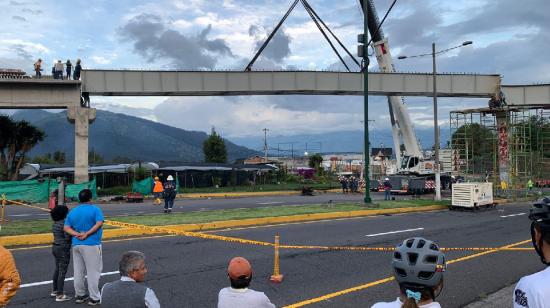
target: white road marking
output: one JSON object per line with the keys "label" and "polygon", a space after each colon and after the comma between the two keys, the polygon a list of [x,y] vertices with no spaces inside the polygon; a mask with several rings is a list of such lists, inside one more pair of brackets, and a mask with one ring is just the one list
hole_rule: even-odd
{"label": "white road marking", "polygon": [[272,201],[274,202],[268,202],[256,203],[259,205],[264,205],[277,204],[284,203],[282,202]]}
{"label": "white road marking", "polygon": [[364,236],[371,237],[385,235],[392,234],[408,232],[423,230],[425,229],[423,228],[414,228],[416,229],[412,229],[402,230],[394,231],[382,233],[372,234],[366,235]]}
{"label": "white road marking", "polygon": [[527,213],[517,213],[519,214],[514,214],[502,216],[499,217],[503,218],[512,217],[524,215]]}
{"label": "white road marking", "polygon": [[[30,283],[20,285],[20,288],[24,288],[38,286],[52,284],[52,280],[48,280],[50,281],[44,281],[40,282]],[[113,271],[111,272],[101,273],[101,276],[105,276],[117,274],[120,272],[118,271]],[[65,281],[73,281],[74,279],[74,277],[69,277],[71,278],[66,278]]]}

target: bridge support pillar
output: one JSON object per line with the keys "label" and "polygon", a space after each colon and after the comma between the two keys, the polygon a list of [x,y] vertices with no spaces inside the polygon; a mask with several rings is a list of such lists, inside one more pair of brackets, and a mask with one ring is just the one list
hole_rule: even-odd
{"label": "bridge support pillar", "polygon": [[74,179],[74,184],[89,181],[88,169],[89,129],[89,125],[96,119],[96,109],[92,108],[86,108],[78,106],[70,106],[67,111],[67,115],[69,122],[75,124],[75,156]]}
{"label": "bridge support pillar", "polygon": [[[495,113],[498,132],[498,145],[497,152],[499,172],[499,178],[501,182],[504,181],[508,184],[508,187],[510,187],[510,158],[508,138],[509,126],[509,111],[499,111]],[[496,184],[494,185],[500,185],[500,183]]]}

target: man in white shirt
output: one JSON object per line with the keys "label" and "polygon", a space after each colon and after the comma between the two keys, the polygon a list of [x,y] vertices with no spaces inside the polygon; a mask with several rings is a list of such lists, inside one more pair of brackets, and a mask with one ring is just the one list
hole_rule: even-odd
{"label": "man in white shirt", "polygon": [[245,258],[239,257],[235,257],[230,262],[228,268],[228,275],[231,286],[220,290],[218,298],[218,308],[233,308],[237,307],[242,308],[275,308],[276,306],[272,304],[266,295],[262,292],[255,291],[248,288],[252,279],[252,269],[250,263]]}
{"label": "man in white shirt", "polygon": [[145,279],[145,275],[147,271],[145,264],[145,258],[144,254],[138,251],[129,251],[124,253],[119,263],[119,271],[122,278],[117,281],[105,284],[102,289],[101,304],[103,308],[107,307],[134,308],[142,307],[153,308],[160,308],[160,304],[153,290],[141,284]]}
{"label": "man in white shirt", "polygon": [[[532,275],[523,277],[516,286],[513,296],[513,304],[515,308],[537,308],[550,307],[550,266],[545,269]],[[533,245],[543,264],[550,265],[550,198],[543,198],[535,203],[530,211],[529,219],[532,221],[531,228],[531,232]]]}

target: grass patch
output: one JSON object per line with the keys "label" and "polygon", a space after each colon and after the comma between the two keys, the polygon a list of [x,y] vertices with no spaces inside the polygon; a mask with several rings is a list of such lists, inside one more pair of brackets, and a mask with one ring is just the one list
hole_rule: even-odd
{"label": "grass patch", "polygon": [[[154,226],[165,225],[203,223],[228,220],[237,220],[257,218],[287,216],[308,214],[353,211],[369,209],[387,209],[409,207],[419,207],[433,205],[449,205],[451,201],[413,200],[404,200],[402,201],[378,201],[372,206],[366,207],[361,203],[351,203],[325,204],[294,206],[276,206],[246,209],[235,209],[203,211],[184,213],[141,215],[122,217],[106,217],[106,219],[124,222]],[[29,234],[47,233],[51,232],[52,221],[47,219],[39,220],[11,221],[2,225],[1,236]],[[115,228],[110,226],[104,226],[105,230]]]}
{"label": "grass patch", "polygon": [[178,192],[183,193],[212,193],[235,192],[250,192],[273,191],[282,191],[293,190],[300,191],[305,184],[315,190],[325,190],[332,189],[341,187],[339,183],[333,182],[335,183],[325,183],[327,184],[319,183],[308,184],[296,183],[266,184],[262,185],[250,186],[234,186],[236,187],[228,186],[216,188],[215,187],[193,188],[179,188]]}
{"label": "grass patch", "polygon": [[[325,204],[294,206],[279,206],[244,209],[236,209],[205,211],[186,213],[174,213],[169,215],[163,214],[135,216],[121,217],[117,217],[112,220],[124,222],[156,226],[161,225],[184,224],[203,223],[227,220],[237,220],[268,217],[273,217],[335,212],[365,210],[365,206],[358,203],[341,203],[331,205]],[[448,205],[449,201],[444,201],[436,202],[428,200],[412,200],[410,201],[382,201],[374,208],[379,209],[386,209],[408,207],[419,207],[437,204]]]}

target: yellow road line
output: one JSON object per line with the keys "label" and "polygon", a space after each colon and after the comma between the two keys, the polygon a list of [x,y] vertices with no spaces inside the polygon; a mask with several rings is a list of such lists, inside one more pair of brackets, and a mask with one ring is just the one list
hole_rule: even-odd
{"label": "yellow road line", "polygon": [[[394,280],[394,277],[389,277],[382,279],[362,285],[339,291],[315,298],[303,301],[283,307],[286,308],[296,308],[301,307],[336,297],[350,293],[366,289],[371,287],[389,282]],[[468,256],[452,260],[447,262],[447,264],[451,264],[460,262],[468,260],[489,254],[494,253],[499,251],[499,249],[493,249],[495,250],[486,251]],[[510,248],[530,242],[530,240],[523,241],[507,245],[500,247],[501,249],[506,248]]]}

